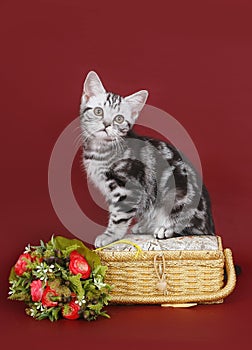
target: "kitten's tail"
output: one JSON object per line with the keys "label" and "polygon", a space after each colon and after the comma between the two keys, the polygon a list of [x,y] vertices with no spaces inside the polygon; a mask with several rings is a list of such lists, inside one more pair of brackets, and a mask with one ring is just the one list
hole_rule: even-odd
{"label": "kitten's tail", "polygon": [[242,271],[241,267],[238,265],[233,266],[235,267],[235,271],[237,276],[241,275]]}
{"label": "kitten's tail", "polygon": [[[235,264],[234,266],[236,275],[237,277],[241,275],[242,271],[241,267],[240,266]],[[225,282],[227,281],[227,277],[226,268],[224,268],[224,282]]]}

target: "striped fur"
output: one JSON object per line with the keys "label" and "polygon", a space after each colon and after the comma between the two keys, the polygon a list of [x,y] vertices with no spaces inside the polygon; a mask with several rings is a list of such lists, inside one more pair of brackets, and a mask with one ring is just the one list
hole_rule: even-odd
{"label": "striped fur", "polygon": [[214,234],[214,226],[208,192],[194,169],[186,159],[171,145],[161,141],[136,135],[131,130],[147,98],[147,92],[143,90],[125,98],[115,94],[106,92],[99,78],[96,73],[90,72],[85,81],[80,112],[80,116],[83,140],[83,162],[88,176],[104,195],[108,203],[110,216],[107,228],[104,233],[97,237],[95,243],[96,247],[103,246],[123,237],[133,221],[137,223],[131,228],[133,233],[151,233],[156,237],[160,239],[177,236],[187,235]]}

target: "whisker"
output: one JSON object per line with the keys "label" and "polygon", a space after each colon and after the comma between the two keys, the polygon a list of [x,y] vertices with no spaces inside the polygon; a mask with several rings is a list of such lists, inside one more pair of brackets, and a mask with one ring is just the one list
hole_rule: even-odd
{"label": "whisker", "polygon": [[78,147],[78,148],[82,146],[83,142],[82,141],[82,135],[78,135],[76,139],[75,139],[73,143],[74,145],[74,147]]}
{"label": "whisker", "polygon": [[81,125],[79,125],[75,127],[72,131],[73,132],[75,132],[77,130],[82,130],[82,129]]}

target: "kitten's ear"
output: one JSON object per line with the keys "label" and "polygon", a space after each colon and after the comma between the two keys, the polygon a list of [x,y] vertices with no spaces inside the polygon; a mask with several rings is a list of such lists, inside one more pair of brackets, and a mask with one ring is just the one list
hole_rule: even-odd
{"label": "kitten's ear", "polygon": [[85,98],[90,98],[91,96],[95,96],[99,94],[104,93],[106,92],[100,79],[98,75],[94,71],[90,71],[87,75],[86,79],[85,80],[83,90],[83,94],[87,97]]}
{"label": "kitten's ear", "polygon": [[131,95],[124,98],[126,102],[130,104],[132,111],[132,112],[139,113],[142,109],[143,108],[148,96],[148,91],[144,90],[139,91]]}

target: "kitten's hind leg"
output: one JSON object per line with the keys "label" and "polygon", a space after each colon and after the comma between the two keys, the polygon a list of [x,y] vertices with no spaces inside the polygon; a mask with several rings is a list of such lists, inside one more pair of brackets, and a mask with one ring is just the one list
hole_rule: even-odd
{"label": "kitten's hind leg", "polygon": [[152,235],[156,238],[159,239],[163,239],[172,237],[174,232],[174,225],[173,221],[168,218],[166,214],[164,214],[163,209],[164,208],[158,208],[160,209],[151,210],[147,212],[145,212],[143,217],[141,218],[139,222],[132,227],[131,232],[135,234],[147,234]]}

